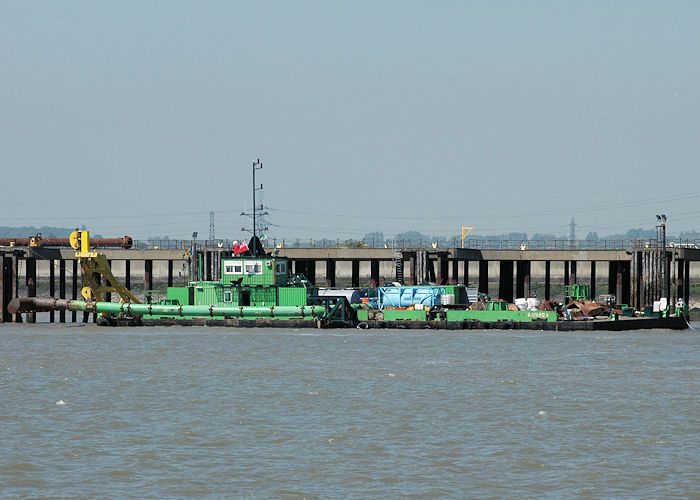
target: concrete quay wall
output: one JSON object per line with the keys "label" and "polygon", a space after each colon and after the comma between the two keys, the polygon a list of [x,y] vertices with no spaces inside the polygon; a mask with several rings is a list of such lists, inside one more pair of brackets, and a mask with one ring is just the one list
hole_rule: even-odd
{"label": "concrete quay wall", "polygon": [[[492,281],[498,278],[501,261],[530,261],[530,278],[545,279],[547,262],[550,262],[550,278],[556,281],[564,278],[566,262],[576,262],[576,277],[591,279],[591,262],[596,262],[595,271],[596,279],[607,279],[607,266],[603,263],[629,261],[632,256],[625,250],[524,250],[520,251],[498,250],[442,249],[448,252],[447,258],[451,267],[456,265],[459,277],[467,276],[470,282],[477,282],[479,274],[479,262],[488,262],[488,275]],[[315,280],[326,281],[326,261],[335,261],[335,273],[339,279],[351,278],[353,261],[359,261],[359,274],[362,279],[372,277],[371,261],[378,261],[380,276],[391,282],[395,274],[394,251],[390,249],[359,249],[341,248],[319,249],[294,248],[290,249],[279,249],[278,255],[289,258],[293,263],[297,261],[315,261]],[[130,260],[130,273],[134,276],[143,276],[145,271],[145,261],[152,261],[152,275],[154,279],[163,280],[169,276],[169,261],[171,261],[173,278],[186,280],[188,276],[188,263],[181,250],[158,249],[154,250],[125,249],[106,249],[102,251],[110,262],[115,277],[122,278],[126,276],[126,262]],[[14,248],[27,258],[35,257],[37,278],[49,278],[51,261],[55,267],[60,260],[74,261],[75,252],[71,249],[40,248],[36,249]],[[691,261],[700,261],[700,249],[677,249],[678,257]],[[689,279],[694,282],[700,280],[700,266],[691,266]],[[19,275],[25,278],[25,267],[21,259],[19,266]],[[435,249],[415,249],[429,251]]]}

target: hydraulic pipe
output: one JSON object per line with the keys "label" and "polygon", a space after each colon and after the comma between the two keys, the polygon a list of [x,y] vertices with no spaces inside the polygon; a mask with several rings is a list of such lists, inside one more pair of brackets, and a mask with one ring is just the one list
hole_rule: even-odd
{"label": "hydraulic pipe", "polygon": [[246,306],[232,307],[197,305],[190,306],[153,304],[141,304],[71,300],[40,297],[36,298],[14,298],[8,306],[8,311],[12,314],[19,312],[38,312],[56,310],[65,310],[91,312],[110,314],[123,314],[131,316],[153,315],[160,316],[230,317],[243,318],[289,318],[322,317],[326,314],[325,306],[276,306],[264,307]]}
{"label": "hydraulic pipe", "polygon": [[[40,246],[63,247],[71,247],[69,238],[41,238],[34,237],[30,238],[0,238],[0,246]],[[90,245],[93,247],[118,247],[128,249],[132,247],[133,241],[130,236],[125,236],[121,238],[90,238]]]}

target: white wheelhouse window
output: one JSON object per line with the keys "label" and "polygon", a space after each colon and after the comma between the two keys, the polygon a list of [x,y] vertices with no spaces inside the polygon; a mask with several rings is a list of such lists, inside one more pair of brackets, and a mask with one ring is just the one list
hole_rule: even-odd
{"label": "white wheelhouse window", "polygon": [[254,275],[259,275],[263,273],[262,267],[262,263],[259,261],[246,261],[244,265],[245,273],[247,275],[256,274]]}
{"label": "white wheelhouse window", "polygon": [[231,303],[232,301],[232,291],[230,290],[225,290],[224,292],[223,301],[226,303]]}
{"label": "white wheelhouse window", "polygon": [[224,274],[228,275],[243,274],[243,264],[240,262],[235,262],[231,261],[224,264]]}
{"label": "white wheelhouse window", "polygon": [[287,262],[285,261],[279,261],[277,262],[276,263],[276,274],[286,274],[287,272]]}

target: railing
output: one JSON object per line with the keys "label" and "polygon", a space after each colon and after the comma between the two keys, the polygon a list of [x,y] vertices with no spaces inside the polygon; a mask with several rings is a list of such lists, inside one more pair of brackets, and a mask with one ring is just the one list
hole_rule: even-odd
{"label": "railing", "polygon": [[[172,239],[168,240],[134,240],[132,249],[152,249],[175,250],[179,249],[185,251],[190,248],[195,243],[191,240],[179,240]],[[196,244],[198,248],[214,248],[221,247],[228,248],[232,247],[232,243],[227,240],[197,240]]]}
{"label": "railing", "polygon": [[[594,240],[496,240],[465,240],[465,248],[484,250],[625,250],[635,248],[660,248],[664,245],[660,240],[652,239],[616,239]],[[694,248],[700,248],[700,240],[690,240],[674,241],[668,240],[666,243],[667,247]]]}
{"label": "railing", "polygon": [[[593,240],[511,240],[467,239],[464,243],[464,249],[489,250],[623,250],[648,247],[655,248],[661,247],[662,243],[655,239],[615,239]],[[418,248],[461,248],[461,240],[457,238],[439,241],[418,239],[387,241],[374,240],[298,239],[270,239],[263,243],[266,248],[395,248],[403,249]],[[134,240],[133,249],[178,249],[184,252],[192,246],[193,240]],[[234,242],[229,240],[196,240],[197,248],[222,248],[231,249]],[[685,248],[700,248],[700,240],[667,241],[667,246]]]}
{"label": "railing", "polygon": [[481,250],[622,250],[643,247],[648,243],[652,246],[657,247],[657,240],[635,240],[631,239],[629,240],[468,240],[465,244],[465,248],[471,248]]}

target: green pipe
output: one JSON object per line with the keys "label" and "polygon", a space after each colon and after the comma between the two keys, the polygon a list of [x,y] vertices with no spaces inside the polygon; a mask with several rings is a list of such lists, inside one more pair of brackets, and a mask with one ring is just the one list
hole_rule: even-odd
{"label": "green pipe", "polygon": [[109,314],[124,314],[132,316],[152,315],[161,316],[179,316],[257,318],[323,317],[327,311],[324,306],[282,306],[260,307],[246,306],[234,307],[212,306],[200,305],[188,306],[153,304],[139,304],[104,302],[88,302],[76,300],[71,300],[68,304],[68,310],[93,312]]}

